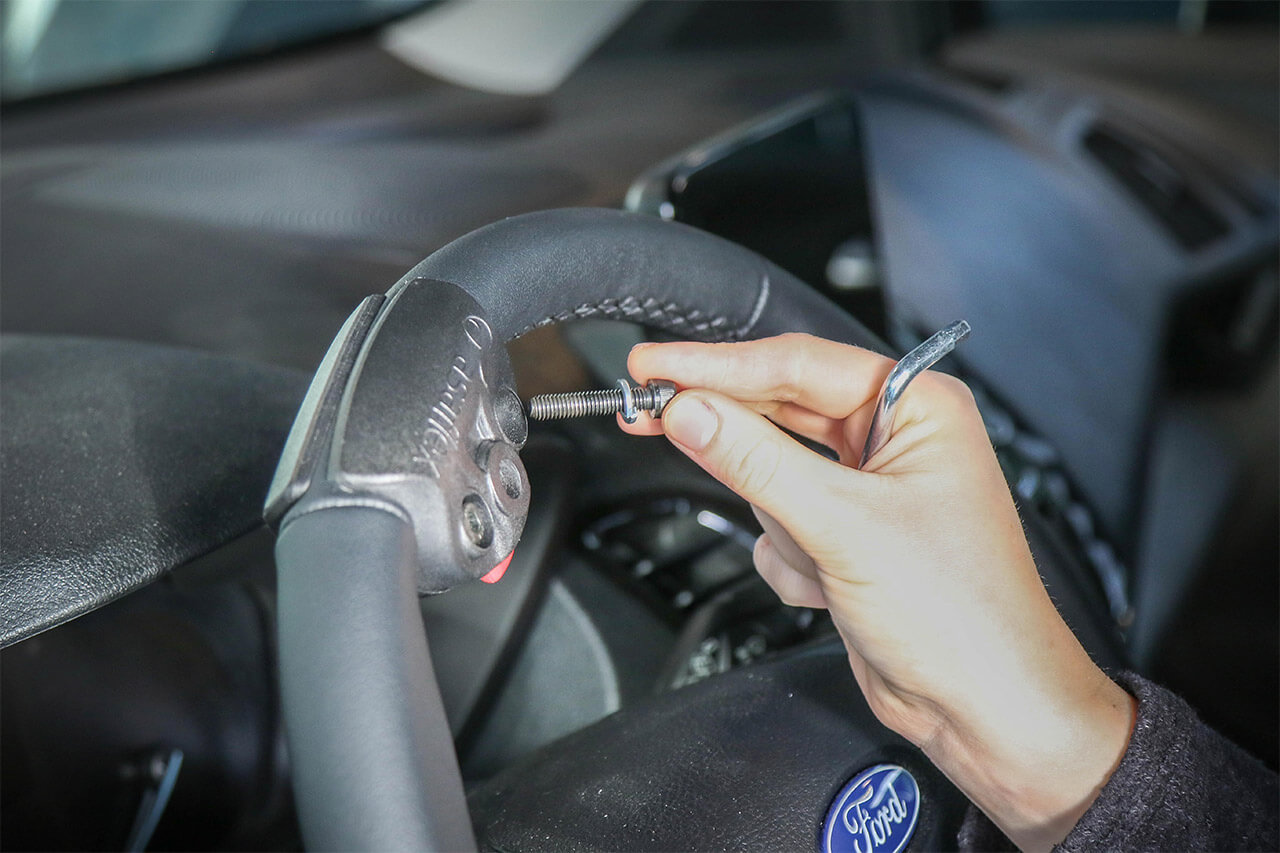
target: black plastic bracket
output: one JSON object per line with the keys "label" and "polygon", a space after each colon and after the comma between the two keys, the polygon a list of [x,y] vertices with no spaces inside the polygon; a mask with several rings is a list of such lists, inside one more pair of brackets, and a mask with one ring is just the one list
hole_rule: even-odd
{"label": "black plastic bracket", "polygon": [[507,354],[478,303],[459,286],[418,277],[397,285],[384,296],[370,296],[357,308],[336,337],[317,372],[292,429],[269,492],[264,515],[269,524],[280,529],[300,514],[342,506],[380,507],[411,524],[416,541],[419,593],[438,593],[490,572],[511,554],[523,529],[529,506],[529,480],[518,454],[527,437],[527,424]]}

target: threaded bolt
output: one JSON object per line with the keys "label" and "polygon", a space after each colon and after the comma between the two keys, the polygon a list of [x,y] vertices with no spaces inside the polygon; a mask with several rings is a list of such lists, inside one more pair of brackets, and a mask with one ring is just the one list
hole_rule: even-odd
{"label": "threaded bolt", "polygon": [[577,392],[537,395],[529,399],[528,408],[529,417],[534,420],[549,420],[621,413],[626,423],[635,423],[640,411],[647,411],[654,417],[660,417],[663,410],[675,395],[676,389],[673,383],[663,380],[652,380],[642,387],[633,385],[625,379],[619,379],[617,388]]}

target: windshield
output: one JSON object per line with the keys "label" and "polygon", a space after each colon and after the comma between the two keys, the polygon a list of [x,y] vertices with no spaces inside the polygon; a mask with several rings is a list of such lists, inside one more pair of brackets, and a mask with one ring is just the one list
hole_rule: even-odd
{"label": "windshield", "polygon": [[372,25],[424,5],[424,0],[0,0],[3,6],[3,55],[0,97],[10,100],[108,83],[240,57]]}
{"label": "windshield", "polygon": [[[9,101],[118,82],[274,51],[311,40],[372,27],[429,5],[434,8],[386,30],[381,46],[408,65],[463,85],[513,94],[540,94],[552,89],[598,46],[607,55],[631,55],[837,42],[866,17],[866,4],[833,2],[651,3],[650,14],[618,38],[611,37],[642,2],[633,0],[455,0],[435,6],[435,0],[0,0],[0,100]],[[1276,23],[1280,3],[1235,3],[1224,0],[963,0],[916,7],[921,16],[917,35],[929,52],[943,40],[974,31],[1049,29],[1058,33],[1082,23],[1178,28],[1191,35],[1220,24]]]}

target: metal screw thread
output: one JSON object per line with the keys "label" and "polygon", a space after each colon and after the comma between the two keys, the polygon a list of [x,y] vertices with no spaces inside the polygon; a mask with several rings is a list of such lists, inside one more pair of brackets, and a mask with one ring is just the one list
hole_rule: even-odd
{"label": "metal screw thread", "polygon": [[[621,388],[537,395],[529,399],[528,406],[529,417],[534,420],[549,420],[604,415],[624,411],[624,397]],[[659,408],[659,394],[656,388],[631,385],[631,391],[635,406],[638,410],[651,412]]]}

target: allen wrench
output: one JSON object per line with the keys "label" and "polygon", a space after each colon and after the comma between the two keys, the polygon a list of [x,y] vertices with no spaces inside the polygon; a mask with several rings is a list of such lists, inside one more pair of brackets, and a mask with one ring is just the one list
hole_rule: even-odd
{"label": "allen wrench", "polygon": [[971,328],[967,321],[959,320],[948,325],[911,350],[896,363],[882,385],[877,401],[871,424],[857,469],[863,469],[867,463],[887,442],[892,432],[897,404],[908,385],[918,375],[931,367],[955,348],[958,343],[969,336]]}

